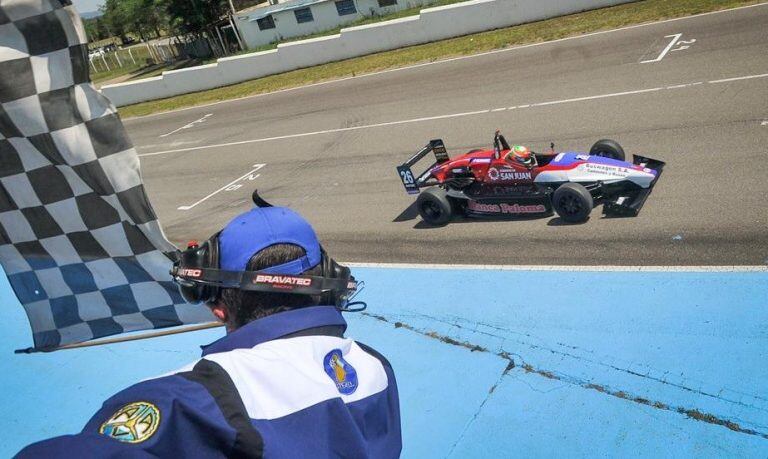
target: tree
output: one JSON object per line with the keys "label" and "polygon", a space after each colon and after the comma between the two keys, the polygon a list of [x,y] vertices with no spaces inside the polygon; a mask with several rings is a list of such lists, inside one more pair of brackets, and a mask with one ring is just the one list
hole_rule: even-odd
{"label": "tree", "polygon": [[166,0],[168,13],[171,27],[181,34],[189,33],[201,35],[206,31],[210,33],[211,27],[227,14],[229,7],[227,0]]}
{"label": "tree", "polygon": [[125,40],[127,33],[132,33],[145,40],[151,35],[160,36],[162,26],[168,23],[168,17],[166,11],[166,0],[107,0],[101,10],[104,14],[104,19],[113,34]]}

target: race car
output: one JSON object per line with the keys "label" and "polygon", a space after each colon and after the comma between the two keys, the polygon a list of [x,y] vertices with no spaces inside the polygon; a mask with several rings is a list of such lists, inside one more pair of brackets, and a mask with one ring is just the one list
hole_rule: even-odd
{"label": "race car", "polygon": [[[598,140],[587,153],[569,152],[556,153],[552,143],[548,152],[536,153],[521,145],[510,146],[504,137],[497,131],[495,135],[492,150],[474,150],[454,158],[449,158],[443,140],[433,140],[406,162],[396,168],[407,193],[419,195],[416,201],[418,212],[424,221],[433,225],[445,225],[455,215],[474,217],[518,217],[549,216],[556,212],[564,222],[579,223],[587,220],[594,206],[602,204],[605,216],[637,216],[660,176],[665,162],[634,154],[632,163],[625,161],[625,152],[617,142],[609,139]],[[434,154],[435,162],[419,175],[415,175],[410,168],[430,153]]]}

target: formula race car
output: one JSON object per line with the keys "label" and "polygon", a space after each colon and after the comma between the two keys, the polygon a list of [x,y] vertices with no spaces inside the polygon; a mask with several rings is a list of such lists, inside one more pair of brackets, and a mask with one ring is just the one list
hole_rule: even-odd
{"label": "formula race car", "polygon": [[[634,154],[632,163],[626,162],[624,150],[617,142],[607,139],[597,141],[587,153],[569,152],[555,153],[553,143],[548,153],[536,153],[523,146],[511,146],[497,130],[493,150],[475,150],[451,159],[441,139],[433,140],[414,156],[396,169],[408,194],[419,194],[416,203],[420,215],[425,222],[435,225],[445,225],[453,215],[464,215],[472,217],[496,217],[549,216],[554,210],[564,222],[575,223],[586,221],[595,205],[603,204],[603,213],[607,216],[636,216],[639,212],[661,174],[665,162]],[[434,153],[436,161],[417,177],[410,168],[430,153]]]}

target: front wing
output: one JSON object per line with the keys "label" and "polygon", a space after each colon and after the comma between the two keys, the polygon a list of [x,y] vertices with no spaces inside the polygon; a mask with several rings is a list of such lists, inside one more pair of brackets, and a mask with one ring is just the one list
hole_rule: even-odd
{"label": "front wing", "polygon": [[637,216],[654,187],[662,174],[663,169],[666,163],[658,160],[633,154],[633,164],[642,166],[653,170],[657,172],[656,177],[647,188],[636,190],[628,190],[613,196],[604,202],[603,210],[603,214],[607,216],[626,217],[630,217]]}

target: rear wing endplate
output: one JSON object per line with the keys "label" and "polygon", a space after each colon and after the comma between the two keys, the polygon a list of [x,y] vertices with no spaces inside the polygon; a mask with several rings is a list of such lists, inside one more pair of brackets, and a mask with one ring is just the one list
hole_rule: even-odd
{"label": "rear wing endplate", "polygon": [[[411,158],[401,165],[397,166],[397,172],[408,194],[415,194],[419,193],[419,189],[426,181],[429,178],[430,172],[436,165],[443,163],[449,160],[449,156],[442,140],[436,139],[431,141]],[[431,152],[434,154],[436,161],[416,178],[410,168]]]}

